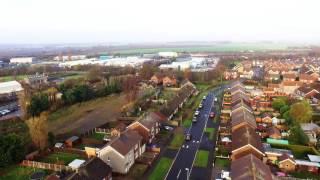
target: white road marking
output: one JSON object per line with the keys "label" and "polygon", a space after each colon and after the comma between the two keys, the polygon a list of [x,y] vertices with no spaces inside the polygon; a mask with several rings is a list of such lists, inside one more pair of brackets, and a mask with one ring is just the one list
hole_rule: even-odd
{"label": "white road marking", "polygon": [[178,179],[181,172],[181,170],[180,168],[177,176],[177,180]]}

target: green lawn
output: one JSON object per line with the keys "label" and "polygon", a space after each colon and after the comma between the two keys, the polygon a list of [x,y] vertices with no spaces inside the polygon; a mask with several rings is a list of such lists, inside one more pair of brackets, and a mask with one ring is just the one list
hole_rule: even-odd
{"label": "green lawn", "polygon": [[17,80],[22,80],[27,76],[25,75],[17,75],[16,78],[13,76],[4,76],[0,77],[0,82],[3,82],[12,81],[16,79]]}
{"label": "green lawn", "polygon": [[179,149],[183,143],[184,141],[184,135],[182,134],[175,134],[172,141],[171,142],[169,146],[169,148],[175,149]]}
{"label": "green lawn", "polygon": [[65,165],[67,165],[71,162],[76,159],[83,159],[82,157],[76,154],[67,153],[61,152],[54,152],[56,153],[49,154],[49,155],[44,157],[39,160],[40,162],[51,163],[61,163]]}
{"label": "green lawn", "polygon": [[216,158],[215,162],[215,166],[221,167],[224,168],[228,168],[229,167],[231,162],[229,161],[231,160],[227,159]]}
{"label": "green lawn", "polygon": [[297,159],[306,159],[309,157],[305,156],[308,154],[315,155],[320,155],[320,152],[318,151],[314,148],[308,146],[294,145],[287,145],[275,144],[271,144],[271,147],[276,148],[288,149],[292,151],[293,152],[293,156]]}
{"label": "green lawn", "polygon": [[88,138],[90,138],[98,140],[103,140],[105,135],[107,134],[103,133],[99,133],[95,132],[93,133],[88,135]]}
{"label": "green lawn", "polygon": [[46,176],[50,174],[51,172],[48,170],[39,169],[30,167],[16,166],[15,166],[8,168],[8,171],[2,176],[0,176],[0,180],[26,180],[30,179],[30,177],[34,172],[38,172],[40,171],[44,172]]}
{"label": "green lawn", "polygon": [[207,128],[204,130],[206,131],[204,132],[209,134],[209,139],[212,140],[213,140],[214,135],[215,131],[215,129],[213,128]]}
{"label": "green lawn", "polygon": [[195,163],[194,161],[194,166],[201,167],[207,167],[209,154],[209,151],[202,150],[198,150],[196,156]]}
{"label": "green lawn", "polygon": [[172,159],[164,157],[162,157],[157,165],[151,174],[148,178],[150,180],[163,180],[165,177],[173,161]]}
{"label": "green lawn", "polygon": [[148,165],[143,164],[139,164],[135,163],[131,169],[130,167],[130,170],[128,174],[128,176],[134,179],[140,179],[148,167]]}
{"label": "green lawn", "polygon": [[296,178],[305,179],[319,179],[319,175],[314,174],[307,172],[291,172],[293,173],[288,173],[291,175]]}
{"label": "green lawn", "polygon": [[193,121],[189,118],[184,120],[183,119],[182,125],[183,123],[183,126],[187,128],[191,126],[192,122]]}

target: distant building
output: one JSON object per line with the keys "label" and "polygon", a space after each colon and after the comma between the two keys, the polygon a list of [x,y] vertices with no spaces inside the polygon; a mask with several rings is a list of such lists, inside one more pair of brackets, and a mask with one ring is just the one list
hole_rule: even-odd
{"label": "distant building", "polygon": [[10,64],[31,64],[35,62],[36,60],[36,58],[34,57],[20,57],[18,58],[11,58],[10,60]]}
{"label": "distant building", "polygon": [[42,74],[37,73],[34,75],[30,75],[28,76],[24,79],[25,83],[26,83],[34,87],[34,86],[38,86],[42,84],[47,84],[48,82],[48,75],[44,73]]}
{"label": "distant building", "polygon": [[4,82],[0,83],[0,95],[5,95],[13,93],[16,93],[22,91],[23,89],[20,83],[16,81],[7,81],[9,82]]}
{"label": "distant building", "polygon": [[178,57],[178,53],[176,52],[160,52],[159,51],[158,56],[166,58],[171,58]]}
{"label": "distant building", "polygon": [[67,61],[78,60],[82,60],[86,59],[86,55],[75,55],[71,56],[58,56],[54,57],[54,60],[57,61]]}

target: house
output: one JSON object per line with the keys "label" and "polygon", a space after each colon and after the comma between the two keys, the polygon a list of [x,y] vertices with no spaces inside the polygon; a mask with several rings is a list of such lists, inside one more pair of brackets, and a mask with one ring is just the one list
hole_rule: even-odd
{"label": "house", "polygon": [[239,99],[239,100],[231,104],[233,105],[231,105],[232,107],[231,113],[236,112],[236,111],[244,109],[250,112],[251,113],[253,113],[252,108],[251,108],[249,103],[242,99]]}
{"label": "house", "polygon": [[279,129],[275,128],[277,127],[272,126],[267,129],[267,134],[269,138],[277,139],[281,139],[282,137],[280,132]]}
{"label": "house", "polygon": [[303,86],[299,87],[296,91],[296,95],[297,95],[303,98],[310,99],[317,94],[320,94],[318,93],[320,92],[315,89],[309,87]]}
{"label": "house", "polygon": [[224,78],[225,80],[229,80],[236,79],[238,76],[238,72],[236,71],[230,70],[232,71],[225,71],[224,74]]}
{"label": "house", "polygon": [[177,79],[173,76],[166,76],[162,79],[163,83],[163,86],[170,87],[171,86],[175,86],[177,83]]}
{"label": "house", "polygon": [[97,150],[96,155],[100,158],[111,167],[113,172],[122,173],[120,174],[125,174],[129,172],[129,170],[134,163],[137,158],[145,151],[145,146],[142,142],[143,138],[138,132],[128,129],[117,137],[113,138],[110,142],[103,147]]}
{"label": "house", "polygon": [[25,84],[26,83],[33,87],[37,87],[43,84],[47,84],[48,82],[48,75],[44,73],[41,74],[37,73],[34,75],[29,75],[25,78],[24,82],[25,80]]}
{"label": "house", "polygon": [[283,81],[295,81],[296,79],[296,75],[294,74],[284,74],[283,77]]}
{"label": "house", "polygon": [[272,81],[278,81],[280,78],[280,74],[266,74],[264,78],[265,80]]}
{"label": "house", "polygon": [[320,93],[315,94],[312,98],[312,102],[315,104],[320,104]]}
{"label": "house", "polygon": [[162,84],[163,80],[163,75],[161,74],[156,74],[152,76],[150,80],[150,82],[157,85]]}
{"label": "house", "polygon": [[271,162],[272,163],[276,164],[276,162],[278,162],[280,157],[284,154],[285,154],[291,157],[292,158],[293,158],[293,154],[291,150],[284,149],[272,148],[270,144],[266,143],[263,143],[263,146],[264,150],[267,160]]}
{"label": "house", "polygon": [[314,77],[308,74],[300,74],[299,79],[299,81],[303,83],[310,84],[318,80],[317,79],[317,78]]}
{"label": "house", "polygon": [[287,154],[283,154],[283,155],[279,157],[278,161],[278,165],[281,170],[287,172],[291,172],[295,171],[296,165],[296,163],[294,159],[288,155]]}
{"label": "house", "polygon": [[261,160],[264,155],[264,152],[260,137],[256,134],[255,130],[248,126],[246,126],[241,128],[237,129],[232,132],[232,152],[231,159],[233,160],[238,159],[244,156],[250,154],[252,154]]}
{"label": "house", "polygon": [[73,173],[65,178],[65,180],[112,180],[112,168],[99,158],[97,157],[95,157],[90,159],[79,167],[78,170]]}
{"label": "house", "polygon": [[178,112],[179,108],[183,106],[183,105],[191,95],[198,91],[197,90],[194,85],[189,84],[185,84],[187,85],[182,86],[175,97],[174,97],[168,102],[166,102],[164,106],[160,109],[159,114],[160,112],[162,117],[166,117],[166,120],[169,120]]}
{"label": "house", "polygon": [[319,173],[320,163],[316,162],[313,162],[305,160],[296,159],[295,161],[296,163],[296,170],[299,171],[307,171],[313,173],[317,173],[315,174]]}
{"label": "house", "polygon": [[244,88],[244,86],[240,81],[236,81],[231,83],[230,82],[230,87],[231,89],[236,87],[240,87]]}
{"label": "house", "polygon": [[65,141],[65,143],[67,147],[71,147],[71,148],[76,144],[80,142],[80,138],[77,136],[73,136],[69,138]]}
{"label": "house", "polygon": [[113,129],[112,127],[110,133],[111,137],[119,136],[121,133],[125,131],[127,126],[125,125],[127,124],[121,123],[117,124]]}
{"label": "house", "polygon": [[268,113],[264,113],[261,119],[262,124],[263,123],[270,124],[272,123],[272,119],[270,114]]}
{"label": "house", "polygon": [[317,143],[317,137],[320,133],[320,128],[317,124],[313,123],[300,123],[301,128],[306,135],[307,135],[309,139],[309,143],[312,145],[316,145]]}
{"label": "house", "polygon": [[299,81],[283,81],[281,84],[281,92],[283,92],[287,94],[294,94],[294,93],[296,90],[297,89],[301,86],[302,86],[303,83]]}
{"label": "house", "polygon": [[245,126],[249,126],[254,129],[258,128],[254,117],[252,113],[245,109],[243,109],[238,111],[232,113],[231,117],[231,121],[232,131],[237,130],[235,129],[241,128]]}
{"label": "house", "polygon": [[231,103],[233,103],[241,99],[246,100],[244,101],[249,102],[250,99],[249,96],[248,96],[243,92],[239,91],[237,92],[232,94],[231,97]]}
{"label": "house", "polygon": [[151,112],[152,113],[149,113],[141,119],[130,124],[127,128],[130,129],[137,131],[143,138],[145,143],[151,143],[155,136],[160,130],[160,122],[161,120],[159,116],[155,113]]}
{"label": "house", "polygon": [[268,166],[265,164],[258,158],[251,154],[242,157],[231,162],[231,179],[234,180],[272,180],[273,178],[272,174]]}
{"label": "house", "polygon": [[245,88],[242,86],[235,86],[231,88],[230,91],[231,95],[233,95],[240,92],[241,93],[245,94]]}

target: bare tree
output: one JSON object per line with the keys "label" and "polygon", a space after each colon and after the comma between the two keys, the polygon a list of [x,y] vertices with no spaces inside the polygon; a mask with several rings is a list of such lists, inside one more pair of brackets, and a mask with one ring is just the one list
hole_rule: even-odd
{"label": "bare tree", "polygon": [[47,124],[48,112],[42,112],[39,116],[28,119],[27,122],[26,122],[29,128],[29,131],[32,141],[35,145],[35,146],[41,150],[43,150],[47,147],[48,139],[48,131]]}

